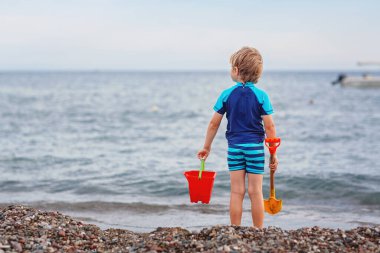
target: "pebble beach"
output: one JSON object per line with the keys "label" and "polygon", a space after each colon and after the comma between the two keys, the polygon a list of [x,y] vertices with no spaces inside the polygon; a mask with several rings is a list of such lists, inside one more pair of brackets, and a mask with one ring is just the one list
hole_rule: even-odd
{"label": "pebble beach", "polygon": [[277,227],[271,227],[260,229],[250,227],[228,226],[215,226],[204,228],[197,232],[188,230],[178,227],[164,228],[160,227],[148,233],[136,233],[128,230],[118,229],[110,229],[102,230],[98,227],[75,219],[56,211],[46,211],[20,205],[10,205],[0,210],[0,253],[7,252],[380,252],[380,226],[366,227],[359,227],[349,230],[331,229],[316,227],[307,227],[294,230],[283,230]]}

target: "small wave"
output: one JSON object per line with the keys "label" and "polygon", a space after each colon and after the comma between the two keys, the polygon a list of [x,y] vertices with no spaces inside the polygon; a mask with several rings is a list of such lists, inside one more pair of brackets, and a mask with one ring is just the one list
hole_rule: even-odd
{"label": "small wave", "polygon": [[74,193],[78,195],[84,195],[89,194],[93,195],[93,194],[112,195],[118,195],[122,193],[113,190],[108,187],[104,187],[95,185],[84,185],[86,186],[81,186],[75,189]]}
{"label": "small wave", "polygon": [[3,192],[22,192],[27,190],[27,188],[22,182],[14,180],[6,180],[4,181],[0,181],[0,191]]}
{"label": "small wave", "polygon": [[16,156],[12,157],[0,158],[0,163],[3,167],[8,168],[15,170],[25,171],[29,171],[32,169],[39,170],[42,168],[49,168],[56,167],[62,165],[68,166],[69,165],[87,165],[93,162],[91,159],[85,158],[73,158],[61,157],[49,155],[43,155],[45,156],[33,157]]}
{"label": "small wave", "polygon": [[371,192],[373,193],[369,193],[364,196],[363,195],[360,199],[360,203],[364,205],[380,205],[380,192]]}

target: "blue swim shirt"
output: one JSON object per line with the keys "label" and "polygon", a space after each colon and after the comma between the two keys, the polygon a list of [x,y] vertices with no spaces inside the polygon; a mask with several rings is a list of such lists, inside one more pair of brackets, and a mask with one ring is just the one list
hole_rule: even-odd
{"label": "blue swim shirt", "polygon": [[224,115],[225,112],[228,123],[227,126],[226,136],[229,145],[245,143],[256,143],[263,142],[265,138],[265,132],[263,127],[262,118],[263,115],[269,115],[274,112],[269,98],[266,92],[258,88],[251,82],[244,83],[237,82],[235,85],[223,91],[219,97],[213,109],[218,113]]}

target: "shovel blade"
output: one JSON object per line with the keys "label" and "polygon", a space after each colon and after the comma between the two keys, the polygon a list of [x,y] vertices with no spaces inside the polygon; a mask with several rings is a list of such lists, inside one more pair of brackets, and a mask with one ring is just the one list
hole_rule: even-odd
{"label": "shovel blade", "polygon": [[282,200],[278,200],[272,197],[264,201],[264,207],[266,212],[272,215],[273,215],[281,211],[282,207]]}

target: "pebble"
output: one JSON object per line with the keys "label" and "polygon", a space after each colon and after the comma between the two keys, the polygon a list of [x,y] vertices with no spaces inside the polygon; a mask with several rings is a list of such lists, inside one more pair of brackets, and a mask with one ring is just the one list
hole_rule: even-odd
{"label": "pebble", "polygon": [[224,245],[223,247],[223,251],[228,252],[232,251],[231,250],[229,246],[228,245]]}
{"label": "pebble", "polygon": [[7,249],[11,247],[10,245],[4,245],[0,244],[0,249]]}
{"label": "pebble", "polygon": [[228,226],[217,225],[209,228],[204,228],[200,231],[189,231],[180,227],[166,228],[159,228],[149,233],[136,233],[131,231],[119,229],[112,229],[102,230],[95,225],[87,224],[57,212],[47,212],[20,205],[13,205],[0,209],[0,253],[13,252],[95,252],[197,252],[201,251],[210,252],[351,252],[380,252],[380,226],[366,227],[359,227],[349,230],[332,229],[316,227],[291,230],[283,230],[277,227],[271,227],[260,229],[250,227]]}
{"label": "pebble", "polygon": [[65,235],[66,235],[64,230],[60,229],[58,232],[58,235],[61,237],[65,237]]}
{"label": "pebble", "polygon": [[21,252],[22,251],[22,247],[20,243],[12,241],[11,240],[11,245],[13,249],[14,249],[18,252]]}

